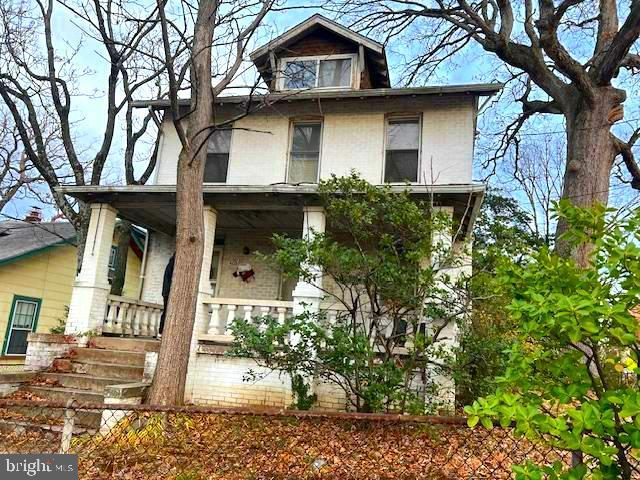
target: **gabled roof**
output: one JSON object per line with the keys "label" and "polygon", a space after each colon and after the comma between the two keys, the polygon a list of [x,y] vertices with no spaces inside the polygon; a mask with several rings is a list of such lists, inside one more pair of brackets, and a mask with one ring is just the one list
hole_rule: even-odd
{"label": "gabled roof", "polygon": [[304,21],[288,30],[268,43],[260,47],[251,53],[250,57],[253,61],[271,51],[281,47],[294,41],[305,34],[314,27],[321,26],[344,38],[352,41],[378,53],[384,55],[384,46],[377,42],[319,14],[315,14]]}
{"label": "gabled roof", "polygon": [[9,220],[0,222],[0,266],[47,250],[57,245],[64,244],[75,245],[76,232],[73,226],[68,222],[31,222]]}
{"label": "gabled roof", "polygon": [[270,58],[271,52],[277,52],[285,50],[289,47],[315,31],[321,29],[362,48],[367,63],[374,78],[374,87],[389,88],[390,84],[389,74],[385,50],[383,45],[338,23],[319,14],[315,14],[252,52],[249,56],[268,85],[276,69]]}

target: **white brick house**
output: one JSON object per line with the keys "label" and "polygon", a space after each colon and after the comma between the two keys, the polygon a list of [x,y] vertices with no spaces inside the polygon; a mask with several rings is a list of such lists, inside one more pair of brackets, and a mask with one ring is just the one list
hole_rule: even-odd
{"label": "white brick house", "polygon": [[[287,406],[290,401],[288,380],[272,374],[257,384],[242,383],[243,373],[255,363],[249,359],[236,359],[223,356],[230,341],[228,323],[235,317],[266,314],[285,317],[303,303],[321,304],[322,294],[314,285],[284,281],[281,275],[260,262],[254,252],[271,250],[270,239],[274,231],[298,235],[310,230],[325,231],[325,218],[315,193],[317,181],[333,175],[347,175],[353,168],[372,184],[397,183],[402,190],[408,180],[415,198],[433,197],[439,206],[452,215],[469,233],[485,187],[471,182],[474,138],[479,99],[495,94],[501,86],[489,84],[391,89],[384,47],[317,14],[259,49],[250,56],[271,93],[263,97],[227,96],[216,98],[216,118],[222,122],[248,107],[254,112],[235,123],[233,129],[217,131],[210,141],[204,185],[206,240],[186,400],[216,405],[247,405]],[[164,268],[174,250],[176,169],[180,145],[168,114],[161,125],[161,138],[154,181],[150,185],[113,187],[66,187],[63,192],[92,204],[92,215],[82,268],[75,285],[66,334],[77,334],[92,330],[102,333],[145,337],[156,336]],[[118,215],[146,228],[150,234],[142,269],[141,298],[128,301],[109,299],[106,283],[108,251],[115,222]],[[345,402],[331,385],[317,385],[321,408],[344,409]],[[138,107],[154,108],[161,116],[169,106],[165,101],[139,102]],[[248,264],[256,275],[247,283],[238,274]]]}

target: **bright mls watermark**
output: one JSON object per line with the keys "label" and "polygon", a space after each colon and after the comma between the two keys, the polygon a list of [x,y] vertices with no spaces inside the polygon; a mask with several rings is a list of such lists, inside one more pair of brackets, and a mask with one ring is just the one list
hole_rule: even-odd
{"label": "bright mls watermark", "polygon": [[78,480],[78,459],[77,455],[65,454],[0,454],[0,479],[5,480],[28,480],[32,479],[37,480],[43,479],[50,480]]}

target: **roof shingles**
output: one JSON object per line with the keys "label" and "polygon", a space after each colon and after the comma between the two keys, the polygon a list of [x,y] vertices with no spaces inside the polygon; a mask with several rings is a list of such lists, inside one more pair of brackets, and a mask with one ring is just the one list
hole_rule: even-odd
{"label": "roof shingles", "polygon": [[58,244],[65,243],[75,245],[75,240],[76,234],[72,225],[68,222],[47,222],[33,223],[12,220],[0,222],[0,264],[8,263],[29,254],[33,254]]}

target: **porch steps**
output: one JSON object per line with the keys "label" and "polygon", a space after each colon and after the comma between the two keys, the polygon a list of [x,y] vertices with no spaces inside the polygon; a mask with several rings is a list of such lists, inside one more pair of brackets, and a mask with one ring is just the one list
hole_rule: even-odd
{"label": "porch steps", "polygon": [[82,389],[44,386],[30,385],[22,388],[22,389],[47,400],[59,402],[65,402],[72,397],[79,403],[102,403],[104,399],[103,393]]}
{"label": "porch steps", "polygon": [[59,359],[54,362],[53,368],[54,372],[83,374],[96,377],[103,377],[120,380],[118,383],[136,382],[142,378],[144,371],[144,366],[108,363],[103,363],[91,360],[81,359]]}
{"label": "porch steps", "polygon": [[156,340],[134,339],[111,337],[96,337],[91,340],[90,346],[73,348],[64,357],[55,359],[50,369],[38,375],[51,385],[41,384],[26,385],[22,388],[48,400],[65,401],[73,397],[80,403],[102,403],[104,399],[104,390],[106,386],[127,383],[136,383],[142,380],[144,370],[145,352],[158,350],[160,342]]}
{"label": "porch steps", "polygon": [[40,376],[55,383],[54,384],[64,388],[94,392],[98,393],[102,393],[106,386],[117,384],[124,383],[121,379],[105,377],[99,377],[90,375],[73,373],[44,373]]}
{"label": "porch steps", "polygon": [[[116,337],[96,337],[91,339],[90,346],[74,348],[64,357],[55,359],[48,371],[37,374],[38,380],[46,381],[23,385],[19,390],[29,392],[48,401],[66,402],[73,397],[80,404],[104,402],[104,391],[106,386],[128,383],[136,383],[142,380],[144,370],[145,352],[159,350],[159,341],[155,340],[122,338]],[[79,426],[89,428],[96,428],[100,426],[101,412],[79,409],[77,413],[76,421]],[[38,409],[25,408],[19,412],[37,423],[42,423],[43,412]],[[51,413],[51,420],[62,420],[62,410]]]}
{"label": "porch steps", "polygon": [[123,338],[112,336],[101,336],[92,338],[91,345],[92,348],[111,350],[118,350],[132,352],[139,352],[156,351],[159,347],[159,341],[154,339]]}
{"label": "porch steps", "polygon": [[134,351],[93,348],[74,348],[69,353],[68,358],[78,362],[89,361],[105,364],[136,366],[144,366],[145,355],[144,351]]}

